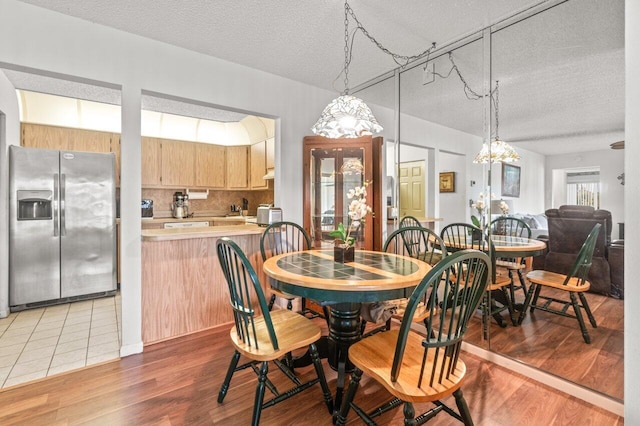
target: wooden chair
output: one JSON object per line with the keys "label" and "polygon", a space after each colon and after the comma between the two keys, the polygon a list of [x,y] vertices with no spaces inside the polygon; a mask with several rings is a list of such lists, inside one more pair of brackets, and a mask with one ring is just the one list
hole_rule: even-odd
{"label": "wooden chair", "polygon": [[[476,310],[487,289],[487,284],[491,269],[490,260],[486,254],[475,250],[463,250],[447,257],[437,264],[424,278],[412,293],[399,329],[377,334],[363,339],[351,346],[349,350],[349,359],[355,366],[345,400],[339,412],[336,424],[344,426],[350,407],[369,425],[376,425],[372,418],[404,404],[405,425],[422,424],[443,410],[467,425],[474,424],[462,393],[461,386],[467,369],[460,356],[462,339],[466,331],[468,322]],[[364,372],[384,387],[393,396],[389,402],[367,413],[352,401]],[[429,318],[425,322],[427,338],[411,329],[414,315],[426,294],[432,300]],[[451,293],[457,302],[449,305],[444,301],[443,309],[436,309],[435,296],[440,288],[446,293]],[[432,402],[436,406],[416,417],[413,403]],[[458,413],[440,401],[451,394],[455,397]],[[459,270],[470,271],[465,275],[450,273]]]}
{"label": "wooden chair", "polygon": [[399,228],[408,227],[422,227],[422,226],[418,220],[418,219],[413,216],[405,216],[400,220],[399,224]]}
{"label": "wooden chair", "polygon": [[[588,273],[591,266],[592,258],[598,235],[602,225],[597,223],[587,237],[578,254],[575,261],[568,274],[565,275],[543,270],[535,270],[528,273],[527,278],[531,284],[526,297],[523,309],[520,314],[518,322],[522,322],[526,313],[526,309],[530,308],[531,314],[537,309],[563,316],[577,319],[585,342],[589,344],[591,340],[580,309],[584,309],[592,326],[596,329],[597,325],[583,292],[589,291],[590,284],[587,280]],[[542,287],[548,287],[568,292],[571,301],[541,295],[540,292]],[[567,314],[568,306],[573,306],[574,315]],[[563,307],[559,309],[551,307],[552,302],[559,304]],[[538,304],[539,299],[545,299],[544,304]]]}
{"label": "wooden chair", "polygon": [[[239,246],[225,236],[217,242],[217,251],[220,264],[228,285],[231,306],[233,310],[235,325],[229,333],[235,349],[225,378],[218,395],[217,403],[222,403],[227,393],[234,372],[251,367],[258,376],[253,413],[252,425],[258,425],[262,409],[276,404],[320,382],[325,402],[331,414],[333,410],[333,403],[315,343],[321,336],[321,329],[309,319],[289,310],[276,310],[270,313],[255,270]],[[294,350],[308,346],[317,377],[303,384],[279,359]],[[274,361],[276,366],[297,386],[281,394],[267,376],[269,361]],[[274,394],[274,398],[264,403],[265,385]],[[241,355],[249,359],[248,363],[237,366]],[[258,310],[263,313],[258,317]]]}
{"label": "wooden chair", "polygon": [[[508,310],[512,323],[517,326],[517,319],[515,318],[513,304],[507,289],[513,283],[508,276],[498,273],[496,266],[496,258],[493,243],[489,241],[482,229],[471,224],[463,223],[453,223],[444,227],[441,232],[441,237],[448,249],[449,250],[464,248],[474,249],[490,253],[490,258],[492,265],[492,269],[491,280],[488,287],[486,297],[482,304],[483,322],[484,336],[488,335],[489,316],[492,316],[501,327],[506,327],[504,320],[500,314],[504,311]],[[496,301],[500,303],[500,305],[496,304]]]}
{"label": "wooden chair", "polygon": [[[267,227],[262,234],[260,241],[260,249],[263,261],[270,257],[281,254],[297,251],[307,250],[311,248],[311,239],[307,232],[298,224],[291,222],[275,222]],[[287,309],[292,310],[292,301],[298,297],[280,291],[271,285],[272,279],[269,277],[271,295],[268,306],[269,310],[272,310],[276,297],[279,297],[287,300]],[[309,314],[312,318],[318,316],[319,314],[307,308],[306,301],[303,297],[301,303],[301,313],[304,315]]]}
{"label": "wooden chair", "polygon": [[[526,297],[527,290],[523,272],[526,268],[526,258],[506,258],[498,257],[496,260],[496,267],[505,267],[512,282],[509,288],[512,302],[515,304],[515,290],[521,289]],[[518,218],[502,216],[495,219],[491,222],[491,235],[502,235],[525,238],[531,238],[532,233],[529,224]],[[518,276],[520,285],[516,285],[513,276],[514,271]]]}
{"label": "wooden chair", "polygon": [[[441,238],[434,232],[427,228],[419,226],[408,226],[399,228],[389,235],[383,247],[383,251],[389,253],[412,257],[423,261],[433,266],[439,262],[442,258],[447,256],[447,250],[445,245]],[[397,303],[398,307],[394,314],[386,322],[385,326],[377,328],[362,336],[367,336],[383,330],[389,330],[391,327],[391,318],[401,320],[404,314],[409,299],[400,299],[392,302]],[[414,315],[414,321],[418,322],[424,320],[429,314],[426,299]],[[367,322],[362,319],[361,330],[363,333]]]}

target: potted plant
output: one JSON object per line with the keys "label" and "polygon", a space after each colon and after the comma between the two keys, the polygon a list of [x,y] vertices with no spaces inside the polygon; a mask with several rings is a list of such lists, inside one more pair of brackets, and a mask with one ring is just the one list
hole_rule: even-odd
{"label": "potted plant", "polygon": [[335,230],[328,235],[336,238],[336,243],[334,247],[334,260],[341,263],[350,262],[354,260],[356,238],[351,235],[352,232],[364,225],[366,215],[373,212],[366,202],[368,182],[364,182],[363,186],[349,190],[346,197],[351,201],[349,205],[348,217],[349,221],[346,227],[341,221]]}

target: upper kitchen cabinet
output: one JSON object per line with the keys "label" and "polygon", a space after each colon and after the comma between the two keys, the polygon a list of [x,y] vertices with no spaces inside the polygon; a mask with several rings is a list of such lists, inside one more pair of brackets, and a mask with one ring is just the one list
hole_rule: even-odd
{"label": "upper kitchen cabinet", "polygon": [[225,189],[226,179],[226,149],[224,146],[201,143],[195,143],[195,186],[213,189]]}
{"label": "upper kitchen cabinet", "polygon": [[112,134],[109,132],[105,132],[72,128],[26,123],[22,123],[22,146],[37,148],[59,150],[64,150],[107,153],[111,152],[111,140]]}
{"label": "upper kitchen cabinet", "polygon": [[121,139],[120,134],[116,133],[111,133],[111,137],[110,152],[115,153],[115,169],[116,187],[120,187],[120,181],[121,159]]}
{"label": "upper kitchen cabinet", "polygon": [[276,168],[275,167],[275,138],[271,138],[266,140],[266,166],[267,170]]}
{"label": "upper kitchen cabinet", "polygon": [[161,167],[162,185],[166,187],[177,187],[182,188],[193,187],[195,183],[195,149],[196,143],[163,139],[161,145]]}
{"label": "upper kitchen cabinet", "polygon": [[249,151],[247,146],[226,146],[227,156],[226,170],[227,180],[227,189],[249,189],[249,181],[248,177],[249,171]]}
{"label": "upper kitchen cabinet", "polygon": [[264,189],[268,188],[268,182],[263,178],[267,170],[266,164],[267,160],[266,147],[266,140],[255,144],[251,145],[250,150],[251,156],[250,160],[251,166],[251,189]]}
{"label": "upper kitchen cabinet", "polygon": [[159,138],[142,137],[141,156],[142,154],[142,170],[141,183],[143,187],[149,187],[160,186],[162,183],[161,175],[162,171],[161,160],[161,142]]}

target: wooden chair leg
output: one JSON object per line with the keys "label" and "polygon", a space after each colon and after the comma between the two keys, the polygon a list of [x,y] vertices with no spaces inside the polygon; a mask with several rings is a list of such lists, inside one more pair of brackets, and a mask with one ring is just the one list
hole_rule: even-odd
{"label": "wooden chair leg", "polygon": [[581,302],[584,309],[587,314],[588,317],[591,324],[594,328],[597,328],[597,324],[595,318],[594,318],[589,306],[586,298],[583,293],[578,293]]}
{"label": "wooden chair leg", "polygon": [[518,318],[518,325],[520,325],[523,321],[526,315],[526,312],[529,307],[533,297],[533,295],[536,291],[536,288],[539,286],[532,282],[527,293],[526,294],[522,309]]}
{"label": "wooden chair leg", "polygon": [[530,312],[533,313],[537,304],[541,288],[541,286],[540,285],[536,285],[535,291],[532,302],[531,303]]}
{"label": "wooden chair leg", "polygon": [[473,426],[473,421],[466,401],[463,396],[462,390],[459,387],[453,394],[455,398],[456,404],[458,408],[460,415],[463,419],[463,423],[467,426]]}
{"label": "wooden chair leg", "polygon": [[231,379],[234,373],[241,355],[238,351],[234,351],[234,355],[233,355],[224,380],[219,393],[217,401],[218,403],[222,403],[228,391]]}
{"label": "wooden chair leg", "polygon": [[275,302],[276,298],[276,295],[274,294],[272,294],[269,301],[268,306],[268,310],[271,311]]}
{"label": "wooden chair leg", "polygon": [[575,314],[577,320],[578,320],[584,341],[588,344],[590,344],[590,337],[586,328],[578,300],[574,292],[569,292],[571,301]]}
{"label": "wooden chair leg", "polygon": [[346,424],[346,420],[350,407],[351,403],[352,403],[357,389],[362,376],[363,372],[357,368],[355,368],[352,374],[350,384],[348,389],[346,395],[337,417],[335,421],[336,426],[342,426]]}
{"label": "wooden chair leg", "polygon": [[254,403],[254,406],[252,422],[252,426],[258,426],[261,414],[263,401],[265,392],[265,384],[267,379],[268,365],[268,361],[263,361],[259,372],[258,381]]}
{"label": "wooden chair leg", "polygon": [[329,389],[321,362],[315,342],[309,346],[310,353],[314,367],[320,383],[323,394],[324,399],[327,406],[330,414],[333,414],[333,401],[331,393]]}
{"label": "wooden chair leg", "polygon": [[417,424],[416,420],[415,419],[415,410],[412,403],[408,402],[405,402],[403,407],[404,421],[405,426],[412,426]]}

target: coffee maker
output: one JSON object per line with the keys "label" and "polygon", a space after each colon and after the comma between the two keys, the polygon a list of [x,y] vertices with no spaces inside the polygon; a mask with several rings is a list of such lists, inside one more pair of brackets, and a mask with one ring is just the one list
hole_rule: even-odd
{"label": "coffee maker", "polygon": [[181,192],[175,192],[173,198],[173,202],[171,203],[172,217],[179,219],[185,218],[189,216],[189,207],[188,194],[184,194]]}

